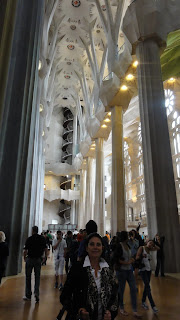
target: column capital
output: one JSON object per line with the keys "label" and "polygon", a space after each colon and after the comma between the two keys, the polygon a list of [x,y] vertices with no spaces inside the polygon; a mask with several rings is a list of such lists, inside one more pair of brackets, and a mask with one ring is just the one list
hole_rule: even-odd
{"label": "column capital", "polygon": [[150,0],[137,0],[132,2],[128,8],[124,17],[122,30],[125,34],[133,47],[133,52],[135,52],[135,49],[138,43],[146,40],[152,38],[157,42],[160,47],[165,45],[168,33],[180,28],[180,19],[179,21],[180,11],[179,0]]}
{"label": "column capital", "polygon": [[108,111],[110,111],[112,107],[117,106],[122,108],[124,112],[126,111],[132,98],[133,94],[128,88],[126,90],[122,90],[121,87],[119,90],[112,100],[106,108],[105,110]]}
{"label": "column capital", "polygon": [[110,111],[111,107],[115,106],[119,106],[123,108],[124,112],[128,107],[131,99],[134,94],[135,88],[137,88],[133,85],[128,84],[128,86],[122,84],[124,83],[112,72],[111,74],[111,78],[108,80],[103,81],[103,83],[100,92],[100,98],[103,103],[105,107],[106,112]]}

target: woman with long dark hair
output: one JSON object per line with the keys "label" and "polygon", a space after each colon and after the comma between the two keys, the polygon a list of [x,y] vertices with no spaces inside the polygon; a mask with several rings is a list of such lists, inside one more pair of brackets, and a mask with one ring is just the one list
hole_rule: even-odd
{"label": "woman with long dark hair", "polygon": [[83,261],[79,261],[71,267],[61,295],[60,300],[64,307],[68,312],[68,319],[77,319],[77,315],[80,319],[99,320],[113,320],[116,316],[118,312],[118,285],[115,276],[106,261],[102,259],[103,245],[101,236],[97,233],[91,233],[87,239],[86,246],[87,255]]}
{"label": "woman with long dark hair", "polygon": [[154,241],[152,240],[148,240],[147,244],[143,246],[141,246],[138,250],[136,257],[137,260],[141,259],[142,261],[142,266],[140,270],[140,274],[144,283],[144,289],[142,299],[142,307],[146,310],[150,309],[146,303],[146,297],[148,297],[150,303],[153,311],[154,313],[158,313],[158,310],[154,302],[151,292],[150,284],[151,272],[150,259],[151,261],[150,252],[151,251],[155,251],[159,250],[159,247],[155,245]]}

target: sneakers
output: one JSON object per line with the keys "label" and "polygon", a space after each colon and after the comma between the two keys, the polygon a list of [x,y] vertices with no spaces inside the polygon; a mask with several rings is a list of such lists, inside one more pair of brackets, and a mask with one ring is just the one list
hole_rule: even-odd
{"label": "sneakers", "polygon": [[59,287],[59,290],[62,290],[63,288],[63,284],[61,283]]}
{"label": "sneakers", "polygon": [[58,282],[55,282],[54,288],[57,289],[58,287]]}
{"label": "sneakers", "polygon": [[152,309],[154,313],[158,313],[158,310],[156,306],[155,305]]}
{"label": "sneakers", "polygon": [[31,298],[29,298],[26,296],[24,296],[23,299],[25,301],[31,301]]}
{"label": "sneakers", "polygon": [[39,301],[39,297],[37,296],[35,296],[35,302],[38,303]]}
{"label": "sneakers", "polygon": [[148,310],[149,309],[148,305],[144,302],[143,301],[142,306],[145,310]]}

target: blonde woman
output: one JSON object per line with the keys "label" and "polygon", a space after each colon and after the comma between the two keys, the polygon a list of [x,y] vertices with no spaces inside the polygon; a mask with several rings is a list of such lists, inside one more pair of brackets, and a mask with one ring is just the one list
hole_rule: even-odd
{"label": "blonde woman", "polygon": [[9,249],[7,243],[5,242],[6,236],[5,238],[5,233],[2,231],[0,231],[0,285],[1,283],[2,277],[3,277],[5,272],[7,260],[7,258],[9,254]]}

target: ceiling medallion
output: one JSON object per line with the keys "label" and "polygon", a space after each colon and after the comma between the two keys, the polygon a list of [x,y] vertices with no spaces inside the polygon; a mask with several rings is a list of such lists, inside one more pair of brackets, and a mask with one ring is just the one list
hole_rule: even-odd
{"label": "ceiling medallion", "polygon": [[102,11],[106,11],[106,5],[101,5],[101,7]]}
{"label": "ceiling medallion", "polygon": [[74,45],[69,45],[66,47],[70,50],[73,50],[75,48]]}
{"label": "ceiling medallion", "polygon": [[81,1],[79,0],[72,0],[72,5],[75,7],[79,7],[81,5]]}
{"label": "ceiling medallion", "polygon": [[68,75],[65,75],[64,77],[65,79],[69,79],[72,78]]}
{"label": "ceiling medallion", "polygon": [[76,27],[75,25],[71,25],[70,27],[73,31],[74,29],[75,31]]}

